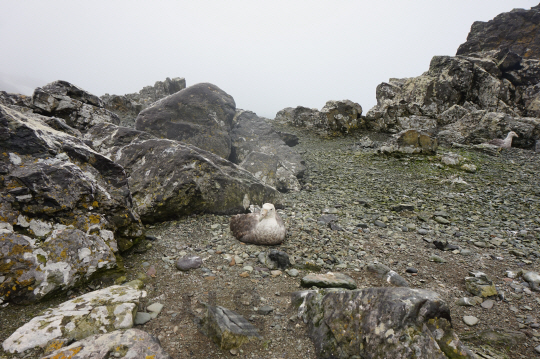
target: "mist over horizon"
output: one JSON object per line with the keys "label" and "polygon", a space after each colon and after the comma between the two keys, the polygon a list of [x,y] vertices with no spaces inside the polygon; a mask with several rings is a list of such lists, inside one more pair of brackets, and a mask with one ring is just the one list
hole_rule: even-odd
{"label": "mist over horizon", "polygon": [[364,114],[376,104],[375,93],[377,85],[391,78],[415,77],[428,70],[430,59],[436,55],[454,56],[459,45],[465,42],[471,26],[476,21],[489,21],[497,15],[515,8],[529,8],[538,4],[538,0],[505,1],[501,0],[416,1],[412,3],[390,0],[376,2],[338,1],[276,1],[265,3],[246,1],[174,1],[138,2],[97,0],[91,3],[57,0],[45,2],[33,0],[22,2],[5,2],[0,5],[0,30],[3,34],[4,55],[0,60],[0,90],[31,95],[34,89],[56,80],[65,80],[95,95],[133,93],[166,78],[184,77],[188,87],[201,82],[213,83],[232,96],[238,108],[255,112],[261,116],[272,118],[283,108],[301,106],[321,109],[327,101],[348,99],[361,104]]}

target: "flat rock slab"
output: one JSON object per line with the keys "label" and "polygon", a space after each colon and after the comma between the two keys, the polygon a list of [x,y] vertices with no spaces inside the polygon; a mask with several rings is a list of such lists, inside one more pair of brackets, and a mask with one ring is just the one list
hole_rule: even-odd
{"label": "flat rock slab", "polygon": [[68,301],[47,310],[42,315],[35,317],[29,322],[19,328],[8,338],[3,343],[3,349],[9,353],[21,352],[38,346],[43,347],[52,339],[66,338],[79,340],[94,334],[109,332],[119,329],[127,329],[133,327],[135,314],[139,303],[139,298],[146,296],[146,292],[141,290],[142,282],[134,281],[122,286],[117,285],[91,292]]}
{"label": "flat rock slab", "polygon": [[337,288],[356,289],[357,286],[353,278],[341,273],[334,273],[330,272],[325,274],[309,274],[303,277],[300,284],[304,287],[309,287],[314,286],[322,288]]}
{"label": "flat rock slab", "polygon": [[41,359],[49,359],[66,358],[77,359],[90,358],[94,359],[119,358],[140,358],[167,359],[171,358],[160,345],[159,340],[144,331],[136,329],[129,329],[124,331],[120,330],[105,334],[99,335],[94,335],[57,350]]}

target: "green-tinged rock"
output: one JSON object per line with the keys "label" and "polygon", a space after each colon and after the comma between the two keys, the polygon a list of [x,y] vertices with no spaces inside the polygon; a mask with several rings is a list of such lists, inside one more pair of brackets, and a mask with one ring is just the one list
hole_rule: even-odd
{"label": "green-tinged rock", "polygon": [[492,281],[488,278],[486,274],[482,272],[469,272],[470,277],[465,277],[465,284],[467,291],[474,295],[479,297],[484,298],[490,297],[498,294],[495,286]]}
{"label": "green-tinged rock", "polygon": [[353,278],[341,273],[334,273],[330,272],[325,274],[309,274],[305,276],[301,280],[301,285],[304,287],[310,287],[314,286],[322,288],[337,288],[356,289],[357,286]]}

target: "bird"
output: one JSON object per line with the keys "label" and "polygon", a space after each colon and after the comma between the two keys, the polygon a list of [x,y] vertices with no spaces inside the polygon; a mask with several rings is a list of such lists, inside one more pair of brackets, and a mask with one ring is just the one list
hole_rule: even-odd
{"label": "bird", "polygon": [[286,234],[286,229],[283,221],[277,212],[273,204],[269,203],[265,203],[260,211],[247,214],[239,214],[230,218],[230,229],[234,237],[240,241],[246,243],[261,245],[277,245],[284,241]]}
{"label": "bird", "polygon": [[504,140],[500,139],[494,139],[488,142],[489,144],[497,146],[501,148],[510,148],[512,144],[512,141],[513,137],[519,137],[514,131],[510,131],[507,136]]}

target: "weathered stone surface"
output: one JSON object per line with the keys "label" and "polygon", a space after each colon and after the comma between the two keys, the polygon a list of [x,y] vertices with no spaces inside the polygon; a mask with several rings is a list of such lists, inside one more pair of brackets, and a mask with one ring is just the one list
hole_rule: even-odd
{"label": "weathered stone surface", "polygon": [[530,271],[523,273],[523,279],[527,281],[530,285],[533,290],[538,291],[540,292],[540,274],[536,272]]}
{"label": "weathered stone surface", "polygon": [[55,351],[49,355],[43,357],[40,359],[47,359],[68,358],[77,359],[90,358],[94,359],[121,358],[134,358],[171,359],[161,346],[158,339],[151,335],[139,329],[129,329],[124,331],[120,330],[105,334],[97,334],[76,342],[68,346]]}
{"label": "weathered stone surface", "polygon": [[467,291],[474,295],[479,297],[486,298],[492,296],[497,295],[497,291],[495,286],[493,282],[489,279],[485,273],[481,272],[469,272],[470,277],[465,277],[465,284]]}
{"label": "weathered stone surface", "polygon": [[286,108],[280,111],[276,115],[275,120],[279,122],[316,131],[322,135],[333,136],[351,132],[351,131],[366,127],[361,116],[362,112],[362,106],[349,100],[342,101],[328,101],[320,111],[299,106],[295,108]]}
{"label": "weathered stone surface", "polygon": [[184,256],[186,257],[179,258],[176,263],[177,270],[178,269],[182,271],[187,271],[193,269],[199,268],[203,263],[201,258],[198,256]]}
{"label": "weathered stone surface", "polygon": [[232,145],[232,151],[229,159],[252,173],[264,183],[274,187],[283,192],[300,190],[300,185],[297,178],[303,177],[306,168],[303,158],[282,139],[283,135],[273,130],[268,121],[259,117],[253,112],[238,110],[234,119],[231,131]]}
{"label": "weathered stone surface", "polygon": [[200,330],[223,350],[238,349],[241,345],[250,341],[263,338],[259,334],[257,329],[252,325],[243,317],[235,312],[220,306],[212,306],[208,305],[205,314],[200,323]]}
{"label": "weathered stone surface", "polygon": [[105,108],[119,116],[121,126],[134,127],[136,118],[140,112],[151,104],[165,97],[173,94],[187,87],[185,79],[176,77],[171,79],[167,77],[164,81],[158,81],[152,86],[147,86],[138,92],[124,95],[112,95],[106,94],[100,98],[103,101]]}
{"label": "weathered stone surface", "polygon": [[526,339],[525,333],[501,328],[494,328],[494,329],[466,332],[459,337],[464,341],[473,343],[479,345],[487,344],[496,347],[503,348],[507,350],[515,346],[523,343]]}
{"label": "weathered stone surface", "polygon": [[[116,269],[116,262],[110,258],[118,249],[125,250],[144,235],[144,229],[137,215],[132,209],[131,198],[125,171],[108,158],[94,151],[78,139],[48,127],[39,115],[21,113],[0,105],[0,166],[2,170],[0,177],[0,221],[8,223],[17,230],[6,233],[2,242],[6,247],[1,253],[2,268],[12,254],[8,247],[25,248],[29,261],[19,262],[17,271],[11,270],[1,295],[9,295],[19,301],[27,301],[39,299],[49,293],[77,284],[77,280],[86,280],[98,269]],[[66,252],[62,253],[52,247],[61,239],[66,241]],[[8,284],[18,280],[25,273],[19,282],[23,284],[10,290],[6,289]],[[43,241],[47,249],[40,254],[39,243]],[[59,268],[56,274],[50,270],[53,263]],[[53,274],[61,277],[50,283]],[[2,269],[2,274],[10,269]],[[102,264],[96,265],[95,260]]]}
{"label": "weathered stone surface", "polygon": [[36,88],[33,94],[31,107],[33,111],[50,117],[52,116],[64,119],[68,125],[79,130],[83,131],[98,123],[107,122],[118,124],[120,120],[117,115],[105,109],[103,103],[97,96],[93,95],[78,87],[66,81],[55,81],[40,88]]}
{"label": "weathered stone surface", "polygon": [[80,340],[94,334],[100,334],[120,329],[127,329],[133,327],[133,321],[139,302],[139,298],[146,296],[146,292],[140,290],[142,283],[138,281],[134,281],[122,286],[113,286],[86,294],[63,303],[47,310],[41,315],[36,317],[18,329],[8,338],[3,343],[3,349],[9,353],[22,352],[30,348],[43,347],[51,340],[62,338]]}
{"label": "weathered stone surface", "polygon": [[474,22],[468,35],[466,42],[460,45],[457,51],[457,55],[465,55],[478,52],[494,50],[502,48],[506,48],[519,55],[526,58],[540,58],[540,38],[538,35],[540,31],[540,4],[528,10],[522,9],[515,9],[509,12],[503,13],[498,15],[493,19],[487,22],[478,21]]}
{"label": "weathered stone surface", "polygon": [[325,274],[320,274],[312,273],[307,275],[302,278],[301,283],[302,287],[310,287],[315,286],[321,288],[337,288],[356,289],[357,286],[354,279],[342,273],[335,273],[329,272]]}
{"label": "weathered stone surface", "polygon": [[314,343],[319,358],[349,358],[355,356],[366,358],[399,358],[403,357],[430,358],[473,358],[472,354],[460,341],[452,329],[449,309],[437,293],[426,290],[403,288],[369,288],[355,291],[331,290],[306,291],[293,293],[292,303],[299,307],[299,313],[308,325],[308,332]]}
{"label": "weathered stone surface", "polygon": [[403,287],[408,287],[409,285],[407,281],[396,272],[392,270],[384,264],[378,263],[370,263],[366,268],[369,272],[377,274],[380,278],[384,278],[388,283],[394,286]]}
{"label": "weathered stone surface", "polygon": [[158,137],[181,141],[216,154],[228,160],[231,150],[231,139],[229,133],[235,113],[236,106],[233,98],[215,85],[207,83],[201,83],[189,87],[156,102],[141,112],[136,119],[135,126],[137,130],[146,131]]}

